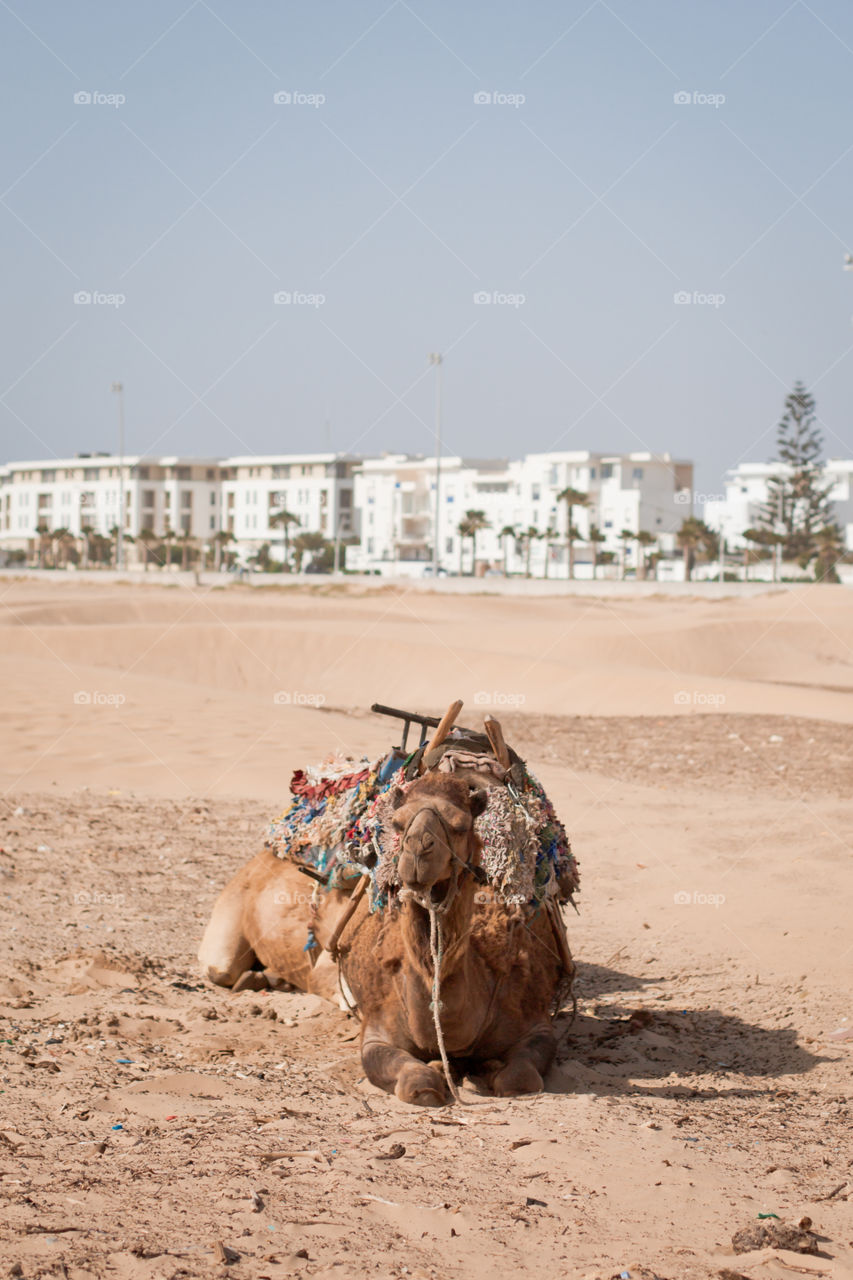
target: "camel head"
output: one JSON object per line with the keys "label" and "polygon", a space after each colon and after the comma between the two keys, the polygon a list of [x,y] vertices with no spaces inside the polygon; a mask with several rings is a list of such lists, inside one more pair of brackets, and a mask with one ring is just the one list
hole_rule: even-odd
{"label": "camel head", "polygon": [[485,792],[449,775],[435,773],[422,777],[406,792],[396,787],[392,802],[393,811],[392,824],[401,835],[398,874],[403,887],[421,896],[451,879],[455,864],[458,871],[471,863],[479,849],[479,842],[474,830],[474,821],[486,808],[488,800]]}

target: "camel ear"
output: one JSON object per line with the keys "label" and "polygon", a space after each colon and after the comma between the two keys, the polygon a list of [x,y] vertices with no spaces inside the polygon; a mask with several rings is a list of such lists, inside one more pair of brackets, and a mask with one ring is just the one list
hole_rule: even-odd
{"label": "camel ear", "polygon": [[392,810],[398,810],[405,802],[405,794],[399,786],[395,786],[392,792],[391,806]]}
{"label": "camel ear", "polygon": [[488,805],[488,796],[485,790],[478,788],[472,788],[470,800],[470,810],[472,818],[475,819],[485,812]]}

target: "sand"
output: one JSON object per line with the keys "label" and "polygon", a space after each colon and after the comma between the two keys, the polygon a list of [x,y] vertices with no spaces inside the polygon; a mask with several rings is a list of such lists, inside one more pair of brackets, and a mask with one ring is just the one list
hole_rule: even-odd
{"label": "sand", "polygon": [[[809,587],[748,599],[451,598],[394,591],[217,590],[5,580],[0,583],[5,719],[0,837],[5,962],[0,973],[2,1266],[27,1276],[112,1277],[471,1277],[532,1275],[662,1278],[853,1276],[851,1074],[853,1063],[851,793],[853,611],[845,588]],[[315,998],[285,993],[231,995],[203,984],[194,965],[197,942],[218,888],[261,843],[267,820],[284,806],[290,771],[335,749],[378,755],[394,732],[365,709],[375,700],[436,712],[460,695],[469,725],[491,710],[546,785],[571,833],[584,878],[579,915],[568,922],[579,967],[579,1020],[562,1019],[559,1057],[540,1098],[471,1102],[429,1114],[403,1106],[362,1079],[352,1019]],[[766,1213],[814,1220],[819,1256],[766,1248],[734,1257],[731,1236]]]}

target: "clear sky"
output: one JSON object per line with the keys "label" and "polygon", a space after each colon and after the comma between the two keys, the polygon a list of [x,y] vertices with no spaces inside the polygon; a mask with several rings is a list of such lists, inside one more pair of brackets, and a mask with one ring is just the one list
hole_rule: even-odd
{"label": "clear sky", "polygon": [[697,461],[697,490],[716,493],[727,465],[769,458],[785,391],[799,376],[815,391],[830,457],[851,453],[853,275],[842,272],[844,251],[853,246],[853,6],[844,0],[467,0],[149,0],[139,3],[2,0],[0,11],[3,332],[0,344],[0,458],[13,459],[115,447],[116,404],[109,384],[125,383],[128,451],[215,455],[317,449],[434,451],[430,351],[443,351],[446,451],[482,456],[561,448],[669,450]]}

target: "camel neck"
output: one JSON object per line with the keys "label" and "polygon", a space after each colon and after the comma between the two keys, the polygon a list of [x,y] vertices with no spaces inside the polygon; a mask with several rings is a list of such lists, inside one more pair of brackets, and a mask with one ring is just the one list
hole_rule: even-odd
{"label": "camel neck", "polygon": [[[443,957],[441,969],[442,978],[446,978],[463,965],[467,954],[474,899],[475,886],[468,877],[464,877],[459,886],[455,897],[442,921],[443,935]],[[404,905],[401,919],[403,943],[407,960],[429,984],[432,980],[433,964],[430,948],[430,919],[428,911],[412,900]]]}

